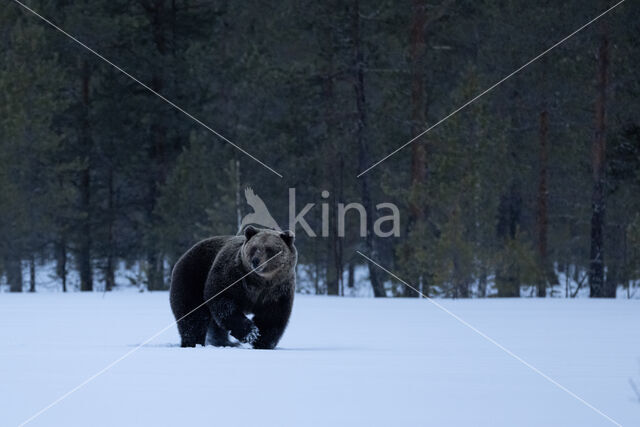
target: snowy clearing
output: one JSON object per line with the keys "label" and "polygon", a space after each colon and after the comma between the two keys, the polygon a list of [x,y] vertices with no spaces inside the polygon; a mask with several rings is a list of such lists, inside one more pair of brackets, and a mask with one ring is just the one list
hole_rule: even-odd
{"label": "snowy clearing", "polygon": [[[601,426],[614,425],[425,300],[385,300],[298,296],[289,328],[276,351],[207,347],[181,350],[175,326],[33,421],[30,425],[49,426],[220,425],[275,426],[339,425],[530,426]],[[173,321],[166,293],[113,292],[109,294],[49,293],[30,295],[0,294],[0,425],[17,425]],[[640,300],[485,299],[479,300],[437,301],[623,425],[640,426],[640,403],[631,383],[640,384]]]}

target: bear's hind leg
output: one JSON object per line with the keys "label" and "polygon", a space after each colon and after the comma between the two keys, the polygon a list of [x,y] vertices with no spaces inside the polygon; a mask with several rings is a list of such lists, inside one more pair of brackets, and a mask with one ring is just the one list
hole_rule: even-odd
{"label": "bear's hind leg", "polygon": [[178,329],[181,336],[181,347],[194,347],[198,344],[204,346],[208,327],[211,319],[211,315],[206,307],[202,307],[197,310],[189,314],[184,318],[178,321]]}

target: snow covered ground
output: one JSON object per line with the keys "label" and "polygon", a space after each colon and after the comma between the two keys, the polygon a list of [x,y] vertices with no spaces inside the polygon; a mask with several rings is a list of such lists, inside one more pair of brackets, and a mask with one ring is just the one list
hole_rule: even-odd
{"label": "snow covered ground", "polygon": [[[240,348],[179,348],[176,328],[169,330],[34,420],[30,426],[162,426],[215,425],[282,426],[372,425],[377,426],[605,426],[613,424],[425,300],[385,300],[298,296],[290,325],[277,351],[258,351]],[[48,293],[29,295],[0,294],[0,426],[17,425],[173,321],[166,293],[113,292],[108,294]],[[480,300],[437,301],[623,425],[640,426],[640,397],[633,392],[632,381],[640,388],[640,300],[488,299]]]}

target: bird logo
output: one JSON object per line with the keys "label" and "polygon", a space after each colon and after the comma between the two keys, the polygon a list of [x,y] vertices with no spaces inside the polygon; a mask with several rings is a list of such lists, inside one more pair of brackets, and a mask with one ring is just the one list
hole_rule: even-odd
{"label": "bird logo", "polygon": [[251,224],[257,225],[278,231],[282,231],[274,219],[269,212],[264,202],[259,196],[255,194],[251,187],[247,187],[244,192],[247,204],[253,208],[253,212],[249,213],[243,217],[240,226],[240,232],[247,226]]}

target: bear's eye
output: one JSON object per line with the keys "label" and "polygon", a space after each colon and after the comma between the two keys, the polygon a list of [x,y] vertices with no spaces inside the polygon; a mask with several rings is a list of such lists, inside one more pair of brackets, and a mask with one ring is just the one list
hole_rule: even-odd
{"label": "bear's eye", "polygon": [[271,248],[267,248],[265,252],[268,259],[274,256],[276,252],[275,251],[275,250]]}
{"label": "bear's eye", "polygon": [[252,258],[255,254],[257,250],[255,247],[253,248],[251,248],[249,252],[249,256]]}

